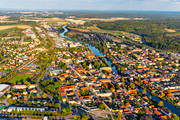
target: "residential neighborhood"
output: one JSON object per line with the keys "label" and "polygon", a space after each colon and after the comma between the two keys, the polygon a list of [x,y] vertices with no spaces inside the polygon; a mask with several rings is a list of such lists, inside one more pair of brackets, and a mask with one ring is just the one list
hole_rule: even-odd
{"label": "residential neighborhood", "polygon": [[83,30],[71,29],[76,27],[80,29],[91,29],[85,26],[77,26],[70,21],[62,21],[69,24],[55,24],[42,18],[33,19],[33,23],[29,22],[22,17],[21,22],[29,26],[22,29],[15,27],[0,32],[0,43],[1,47],[0,56],[0,118],[5,119],[20,119],[57,120],[61,119],[66,120],[151,120],[179,120],[180,112],[180,61],[179,54],[161,51],[141,44],[143,43],[141,36],[131,33],[121,31],[120,38],[108,33],[96,32],[84,32]]}

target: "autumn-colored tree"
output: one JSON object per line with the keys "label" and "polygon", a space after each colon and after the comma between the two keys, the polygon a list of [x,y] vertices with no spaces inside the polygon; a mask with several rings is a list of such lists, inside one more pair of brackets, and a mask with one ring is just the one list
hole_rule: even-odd
{"label": "autumn-colored tree", "polygon": [[124,84],[125,80],[123,76],[122,75],[121,80]]}
{"label": "autumn-colored tree", "polygon": [[118,115],[117,120],[121,120],[122,118],[122,113],[120,112],[118,112]]}
{"label": "autumn-colored tree", "polygon": [[131,82],[130,84],[130,88],[133,89],[135,89],[135,84]]}
{"label": "autumn-colored tree", "polygon": [[158,106],[163,107],[164,105],[163,101],[160,101],[158,104]]}
{"label": "autumn-colored tree", "polygon": [[112,93],[115,92],[115,88],[113,87],[110,88],[110,89]]}
{"label": "autumn-colored tree", "polygon": [[147,94],[146,88],[145,90],[144,88],[142,93],[145,95]]}

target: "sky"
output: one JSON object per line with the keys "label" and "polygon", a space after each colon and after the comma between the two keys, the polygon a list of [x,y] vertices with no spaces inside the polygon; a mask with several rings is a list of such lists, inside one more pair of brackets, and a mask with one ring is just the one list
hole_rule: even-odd
{"label": "sky", "polygon": [[139,10],[137,11],[141,10],[152,11],[150,10],[157,11],[180,11],[180,0],[1,0],[0,3],[0,9],[17,9],[36,10],[45,10],[47,9],[52,10],[50,9],[57,10]]}

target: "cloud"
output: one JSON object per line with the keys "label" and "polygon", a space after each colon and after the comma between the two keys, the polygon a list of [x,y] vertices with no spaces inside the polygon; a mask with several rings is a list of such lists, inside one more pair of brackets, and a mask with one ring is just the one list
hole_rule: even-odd
{"label": "cloud", "polygon": [[170,0],[159,0],[163,2],[168,2]]}
{"label": "cloud", "polygon": [[61,10],[66,9],[78,9],[84,10],[82,9],[91,10],[167,10],[165,11],[172,10],[179,10],[178,6],[180,5],[180,0],[1,0],[0,4],[0,8],[4,8],[23,9],[57,9]]}
{"label": "cloud", "polygon": [[176,1],[178,2],[175,2],[175,5],[180,6],[180,1]]}

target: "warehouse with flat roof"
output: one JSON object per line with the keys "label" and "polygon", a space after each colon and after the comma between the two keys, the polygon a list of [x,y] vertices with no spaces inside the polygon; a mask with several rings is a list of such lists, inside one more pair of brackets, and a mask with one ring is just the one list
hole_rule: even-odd
{"label": "warehouse with flat roof", "polygon": [[0,96],[4,95],[10,88],[10,85],[6,84],[0,84]]}

